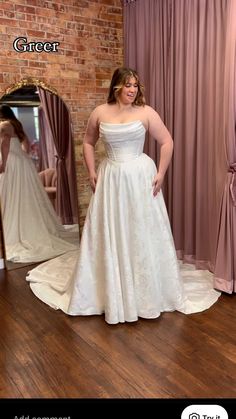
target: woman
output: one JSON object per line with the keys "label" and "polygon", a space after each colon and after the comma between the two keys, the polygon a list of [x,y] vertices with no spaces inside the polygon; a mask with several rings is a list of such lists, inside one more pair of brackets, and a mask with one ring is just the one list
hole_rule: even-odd
{"label": "woman", "polygon": [[78,248],[69,242],[74,238],[64,228],[60,223],[49,199],[31,159],[23,150],[21,145],[24,132],[17,121],[11,120],[0,121],[0,147],[1,151],[0,178],[0,191],[1,209],[3,224],[6,259],[13,262],[27,263],[28,262],[40,262]]}
{"label": "woman", "polygon": [[[89,119],[84,140],[84,155],[90,178],[91,187],[94,192],[88,210],[81,242],[79,255],[71,254],[43,264],[29,272],[28,280],[35,295],[55,309],[59,308],[70,315],[88,315],[105,313],[105,320],[111,324],[128,321],[136,321],[138,317],[149,318],[156,318],[164,311],[178,310],[185,313],[201,311],[207,308],[215,302],[220,294],[212,289],[212,281],[204,277],[196,287],[200,295],[196,298],[195,288],[186,291],[180,273],[168,218],[161,190],[161,186],[172,155],[173,144],[170,134],[155,110],[145,104],[142,87],[136,71],[125,68],[119,68],[113,73],[107,103],[99,106],[93,111]],[[152,159],[142,152],[146,130],[158,141],[161,150],[158,171]],[[96,172],[94,160],[94,147],[99,137],[103,141],[107,155]]]}
{"label": "woman", "polygon": [[28,153],[30,149],[30,143],[21,123],[16,117],[10,106],[6,105],[7,104],[3,104],[1,105],[0,106],[0,121],[11,121],[12,124],[16,129],[18,133],[18,137],[24,151]]}

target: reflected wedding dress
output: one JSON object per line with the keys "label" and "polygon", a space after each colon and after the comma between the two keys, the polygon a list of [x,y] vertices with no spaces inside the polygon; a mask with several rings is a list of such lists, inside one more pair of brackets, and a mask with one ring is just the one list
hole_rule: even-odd
{"label": "reflected wedding dress", "polygon": [[180,272],[167,213],[162,194],[153,197],[152,181],[156,173],[156,168],[152,159],[142,152],[145,138],[145,129],[140,120],[122,124],[100,123],[100,137],[106,148],[107,156],[100,165],[95,193],[92,197],[88,210],[83,232],[79,253],[72,252],[40,265],[29,272],[27,278],[34,294],[43,301],[55,309],[60,309],[71,315],[93,315],[105,313],[105,320],[111,324],[128,321],[135,321],[140,317],[149,319],[158,317],[161,312],[177,310],[186,313],[199,312],[208,308],[218,299],[220,293],[214,290],[211,274],[206,271],[197,271],[192,267],[183,265]]}
{"label": "reflected wedding dress", "polygon": [[6,259],[10,261],[23,263],[44,261],[48,259],[76,249],[78,250],[78,245],[75,245],[75,233],[71,233],[65,230],[63,226],[59,223],[59,220],[45,191],[39,176],[31,159],[22,149],[20,141],[17,137],[12,137],[10,141],[9,153],[8,153],[5,171],[0,174],[0,196],[6,254]]}

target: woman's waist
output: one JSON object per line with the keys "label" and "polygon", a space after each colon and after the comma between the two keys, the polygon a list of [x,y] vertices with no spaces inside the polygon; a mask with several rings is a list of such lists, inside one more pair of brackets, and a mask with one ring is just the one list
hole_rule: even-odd
{"label": "woman's waist", "polygon": [[136,159],[142,155],[143,154],[142,150],[131,151],[129,150],[130,151],[111,150],[107,149],[106,152],[106,156],[108,160],[113,161],[118,163],[127,162]]}
{"label": "woman's waist", "polygon": [[108,154],[107,152],[107,160],[108,160],[115,163],[125,163],[134,160],[138,159],[143,153],[132,154],[128,154],[122,155],[123,154],[116,155]]}
{"label": "woman's waist", "polygon": [[121,156],[114,158],[114,156],[107,156],[103,161],[103,163],[107,164],[106,163],[117,166],[127,165],[127,163],[129,167],[132,163],[135,164],[139,164],[139,161],[142,165],[145,164],[150,164],[150,161],[153,165],[154,164],[153,160],[146,154],[142,152],[139,154],[133,155],[135,154],[129,155]]}

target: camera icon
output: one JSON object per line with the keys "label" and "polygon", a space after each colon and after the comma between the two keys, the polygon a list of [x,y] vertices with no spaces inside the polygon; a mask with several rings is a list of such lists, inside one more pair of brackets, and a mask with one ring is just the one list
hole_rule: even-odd
{"label": "camera icon", "polygon": [[193,413],[189,414],[189,419],[200,419],[200,415],[197,413]]}
{"label": "camera icon", "polygon": [[181,419],[206,419],[210,418],[215,419],[228,419],[228,414],[227,412],[222,406],[218,405],[202,405],[198,404],[200,405],[190,405],[185,408],[182,412],[181,417]]}

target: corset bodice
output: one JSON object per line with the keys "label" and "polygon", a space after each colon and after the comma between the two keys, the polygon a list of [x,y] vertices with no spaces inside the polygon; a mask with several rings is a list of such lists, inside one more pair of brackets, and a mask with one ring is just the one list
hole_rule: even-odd
{"label": "corset bodice", "polygon": [[10,152],[21,156],[23,151],[22,148],[20,141],[18,137],[12,137],[10,141]]}
{"label": "corset bodice", "polygon": [[99,132],[100,130],[100,139],[103,141],[108,158],[112,160],[120,162],[124,162],[135,158],[142,154],[145,138],[145,130],[144,126],[141,121],[137,120],[131,122],[118,124],[101,122]]}

